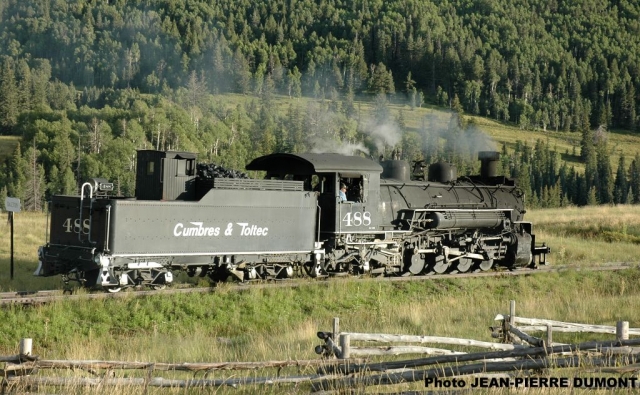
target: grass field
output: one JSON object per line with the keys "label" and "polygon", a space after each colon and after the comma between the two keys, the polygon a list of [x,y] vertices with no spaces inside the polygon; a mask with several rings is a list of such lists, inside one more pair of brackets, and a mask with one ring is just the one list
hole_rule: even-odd
{"label": "grass field", "polygon": [[0,162],[11,156],[14,152],[15,149],[21,140],[21,137],[17,136],[0,136]]}
{"label": "grass field", "polygon": [[[293,289],[249,290],[241,293],[231,292],[227,286],[212,294],[100,301],[66,302],[26,309],[17,307],[0,311],[0,355],[15,354],[20,337],[34,338],[34,352],[45,359],[87,359],[177,363],[298,359],[315,359],[313,348],[320,343],[315,334],[319,330],[330,330],[332,317],[340,317],[342,330],[355,332],[409,334],[459,337],[491,341],[489,326],[497,313],[507,313],[509,299],[517,299],[517,313],[522,316],[598,324],[614,325],[617,320],[629,320],[631,328],[639,326],[636,309],[640,302],[640,292],[636,286],[640,275],[636,269],[617,273],[589,273],[572,271],[556,274],[494,279],[464,279],[401,283],[349,280],[305,286]],[[249,387],[238,389],[221,388],[215,393],[306,393],[309,386]],[[572,342],[612,338],[606,335],[562,334],[554,334],[554,342]],[[392,388],[422,390],[421,382]],[[135,394],[140,389],[122,388],[110,393]],[[251,376],[274,375],[275,370],[247,373]],[[191,375],[163,373],[163,377],[187,378]],[[220,378],[226,374],[211,373],[208,378]],[[170,390],[155,390],[151,393],[178,393]],[[387,392],[387,387],[370,389],[374,392]],[[301,369],[300,374],[312,374],[312,369]],[[248,374],[227,372],[226,377]],[[127,373],[128,377],[144,375],[139,373]],[[208,393],[202,390],[179,393]],[[85,393],[86,389],[79,388],[76,393]],[[297,373],[286,369],[282,372]]]}
{"label": "grass field", "polygon": [[[339,316],[344,331],[446,336],[492,341],[488,328],[496,314],[507,312],[509,299],[517,300],[517,315],[574,322],[613,325],[619,320],[629,320],[631,328],[640,326],[636,308],[640,305],[640,270],[631,269],[621,272],[592,272],[574,271],[513,277],[434,280],[405,283],[345,279],[287,289],[247,289],[242,292],[233,292],[234,284],[225,284],[210,294],[164,296],[98,301],[63,301],[31,308],[14,306],[0,310],[0,356],[15,354],[20,338],[34,338],[34,352],[45,359],[86,359],[177,363],[194,362],[249,361],[319,358],[313,350],[321,341],[315,336],[318,330],[330,330],[332,317]],[[546,241],[552,250],[550,264],[580,266],[615,261],[636,261],[640,250],[640,213],[633,206],[597,207],[532,210],[526,217],[535,224],[537,240]],[[0,291],[61,288],[60,278],[41,279],[30,276],[37,264],[37,249],[45,240],[46,217],[42,214],[22,212],[15,215],[14,229],[15,249],[15,280],[9,280],[10,230],[5,212],[0,218]],[[308,386],[219,388],[214,392],[223,394],[282,393],[308,392]],[[97,393],[138,394],[141,388],[87,388],[70,386],[63,393]],[[570,343],[612,337],[604,335],[567,334],[554,334],[554,341]],[[373,388],[366,391],[381,392],[424,389],[421,383]],[[276,374],[273,370],[245,373],[210,373],[208,379],[240,375],[261,376]],[[193,394],[208,393],[212,390],[186,390],[150,389],[149,393],[165,394],[184,393]],[[193,375],[167,372],[163,377],[185,379]],[[285,370],[281,373],[312,374],[312,369]],[[115,372],[116,376],[139,377],[141,372]],[[47,394],[60,391],[43,387]],[[532,389],[531,394],[549,393]]]}

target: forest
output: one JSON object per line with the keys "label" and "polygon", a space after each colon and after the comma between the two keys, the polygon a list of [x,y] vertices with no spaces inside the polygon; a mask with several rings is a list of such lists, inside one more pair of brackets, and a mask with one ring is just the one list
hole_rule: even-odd
{"label": "forest", "polygon": [[[582,139],[575,155],[582,164],[579,169],[559,160],[561,154],[545,142],[517,144],[514,150],[503,147],[503,173],[518,178],[534,206],[640,203],[640,157],[620,158],[614,175],[606,140],[607,130],[640,131],[638,92],[640,88],[640,5],[628,1],[510,0],[273,0],[255,1],[155,0],[5,0],[0,3],[0,135],[20,137],[21,144],[0,166],[0,206],[6,196],[20,197],[26,210],[42,210],[49,195],[76,192],[81,181],[96,175],[113,180],[119,194],[133,195],[135,149],[166,149],[198,152],[200,159],[240,170],[253,157],[272,152],[302,152],[315,149],[365,152],[374,157],[400,152],[405,160],[454,161],[461,175],[474,170],[473,148],[459,141],[476,133],[467,116],[486,117],[518,127],[522,131],[580,132]],[[429,106],[447,111],[450,118],[436,130],[428,118],[415,131],[405,127],[402,112],[393,114],[389,106],[401,104],[409,111]]]}

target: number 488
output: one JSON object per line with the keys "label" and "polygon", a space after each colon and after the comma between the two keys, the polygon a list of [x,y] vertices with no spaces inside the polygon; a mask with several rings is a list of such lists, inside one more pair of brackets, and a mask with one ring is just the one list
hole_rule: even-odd
{"label": "number 488", "polygon": [[66,233],[72,233],[70,232],[78,233],[82,232],[84,234],[89,234],[90,228],[90,219],[87,218],[82,221],[82,225],[80,224],[80,220],[81,219],[77,218],[73,221],[72,218],[67,218],[62,225]]}
{"label": "number 488", "polygon": [[363,212],[353,212],[346,213],[342,220],[346,227],[354,226],[358,227],[359,226],[369,226],[371,223],[371,214],[367,210]]}

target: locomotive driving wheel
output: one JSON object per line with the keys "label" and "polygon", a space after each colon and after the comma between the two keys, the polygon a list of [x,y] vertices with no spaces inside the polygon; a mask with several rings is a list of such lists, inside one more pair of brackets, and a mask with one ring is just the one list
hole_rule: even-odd
{"label": "locomotive driving wheel", "polygon": [[493,266],[493,262],[494,263],[493,259],[487,259],[489,260],[478,261],[474,261],[473,270],[475,272],[486,271],[490,270]]}
{"label": "locomotive driving wheel", "polygon": [[427,274],[441,274],[445,273],[449,266],[448,262],[446,262],[444,255],[436,255],[430,258],[429,257],[429,262],[427,270]]}
{"label": "locomotive driving wheel", "polygon": [[413,254],[410,258],[407,263],[406,270],[412,274],[415,275],[421,274],[425,268],[426,263],[425,262],[425,258],[424,254]]}
{"label": "locomotive driving wheel", "polygon": [[471,268],[473,264],[473,259],[463,257],[459,259],[458,260],[455,268],[458,272],[463,273],[467,272]]}

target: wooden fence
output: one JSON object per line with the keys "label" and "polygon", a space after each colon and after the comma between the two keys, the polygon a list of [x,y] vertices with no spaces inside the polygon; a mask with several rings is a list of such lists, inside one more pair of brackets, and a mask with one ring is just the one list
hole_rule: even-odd
{"label": "wooden fence", "polygon": [[[316,352],[328,357],[334,356],[346,360],[344,364],[331,366],[324,372],[330,374],[341,373],[345,375],[358,374],[352,377],[330,378],[314,383],[313,388],[318,391],[359,386],[382,385],[421,381],[429,379],[457,378],[469,375],[481,376],[497,372],[520,372],[524,370],[535,369],[590,367],[594,368],[615,367],[606,371],[623,374],[640,369],[636,367],[629,369],[624,367],[640,362],[640,338],[629,340],[629,335],[640,335],[640,328],[629,328],[629,322],[618,322],[616,326],[592,325],[519,317],[515,316],[515,301],[511,301],[508,315],[500,314],[495,318],[501,325],[491,327],[492,337],[500,339],[503,343],[496,343],[464,339],[428,336],[417,336],[339,332],[339,320],[334,319],[333,332],[319,332],[318,337],[324,340],[325,344],[316,348]],[[483,347],[498,351],[466,353],[427,347],[405,346],[383,346],[353,347],[352,342],[444,344]],[[617,335],[615,340],[594,341],[577,344],[553,343],[553,332],[578,332]],[[351,363],[348,358],[355,356],[412,354],[435,355],[430,357],[384,362]],[[546,332],[545,338],[528,335],[525,330],[531,332]],[[438,367],[421,370],[415,369],[427,366]],[[518,328],[515,323],[527,324]]]}
{"label": "wooden fence", "polygon": [[[145,392],[151,387],[185,388],[277,384],[303,386],[317,392],[374,385],[382,385],[421,381],[432,379],[486,377],[501,372],[501,376],[528,370],[588,366],[592,368],[614,367],[606,372],[623,374],[638,368],[624,368],[629,365],[640,362],[640,338],[628,339],[640,335],[640,328],[630,328],[627,322],[620,322],[615,326],[589,325],[519,317],[515,316],[515,302],[511,301],[509,314],[497,316],[498,325],[491,326],[493,341],[485,341],[435,336],[426,336],[341,332],[339,319],[334,318],[332,331],[317,333],[323,343],[314,350],[323,357],[316,359],[251,362],[167,363],[86,360],[48,360],[32,355],[32,339],[24,339],[20,342],[18,355],[0,357],[1,392],[21,391],[26,386],[60,387],[105,386],[123,387],[138,386]],[[577,344],[562,344],[552,342],[553,333],[570,331],[617,335],[615,340],[593,341]],[[70,371],[77,374],[55,377],[43,372],[58,369]],[[390,355],[415,354],[412,359],[388,360]],[[119,375],[113,372],[135,370],[142,373]],[[161,372],[172,372],[174,378],[156,377]],[[467,347],[488,349],[483,351],[462,352]],[[440,347],[444,345],[456,346],[458,352]],[[252,374],[231,373],[227,371],[256,371]],[[186,379],[183,373],[176,376],[173,372],[185,372],[194,376]],[[268,369],[276,369],[276,374],[268,375]],[[302,369],[311,370],[306,374],[301,374]],[[543,333],[539,338],[530,334]],[[228,377],[218,378],[225,373]]]}
{"label": "wooden fence", "polygon": [[[152,387],[191,388],[268,384],[290,384],[313,383],[327,378],[327,374],[291,375],[280,375],[282,368],[314,368],[324,370],[343,362],[338,360],[317,359],[309,360],[291,360],[248,362],[182,363],[176,364],[168,363],[86,360],[50,360],[31,355],[31,350],[21,347],[25,341],[31,344],[31,339],[22,339],[20,346],[20,354],[12,356],[0,357],[0,362],[5,362],[5,369],[0,369],[1,389],[13,387],[18,388],[25,385],[34,385],[66,387],[71,386],[113,386],[117,387],[140,386],[145,388]],[[276,375],[268,377],[240,377],[235,373],[232,378],[208,379],[208,375],[217,371],[238,371],[257,370],[263,372],[269,368],[278,370]],[[54,377],[37,375],[44,370],[56,370],[61,369],[93,375],[95,377]],[[201,373],[205,376],[200,379],[169,379],[153,376],[159,372],[191,372],[195,375]],[[112,377],[115,370],[145,370],[143,377]],[[365,363],[363,359],[353,359],[357,363]]]}

